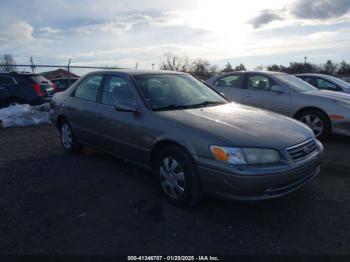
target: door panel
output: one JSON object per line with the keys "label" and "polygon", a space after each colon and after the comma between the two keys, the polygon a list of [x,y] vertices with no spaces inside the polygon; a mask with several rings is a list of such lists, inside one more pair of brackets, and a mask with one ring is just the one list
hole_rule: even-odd
{"label": "door panel", "polygon": [[219,92],[224,94],[226,98],[230,101],[241,102],[242,98],[243,91],[242,86],[242,80],[243,76],[240,74],[233,74],[235,75],[230,75],[217,79],[214,83],[215,90]]}
{"label": "door panel", "polygon": [[94,145],[95,143],[97,130],[96,127],[96,122],[97,118],[96,109],[97,104],[96,104],[98,92],[103,79],[103,75],[91,75],[84,80],[79,84],[75,90],[74,95],[68,99],[64,106],[65,113],[68,117],[68,119],[73,128],[73,130],[80,141]]}
{"label": "door panel", "polygon": [[97,107],[97,130],[99,135],[98,144],[100,147],[132,162],[138,162],[140,158],[140,152],[139,148],[142,129],[142,117],[139,113],[129,112],[123,112],[115,110],[115,104],[119,102],[127,102],[136,106],[136,102],[132,88],[128,80],[120,76],[114,75],[109,75],[106,80],[101,95],[101,100]]}
{"label": "door panel", "polygon": [[246,88],[244,91],[242,98],[242,103],[256,107],[262,108],[279,113],[286,115],[289,115],[291,111],[291,95],[286,91],[282,93],[273,92],[270,90],[272,85],[275,85],[274,81],[267,77],[262,75],[248,75],[246,83]]}

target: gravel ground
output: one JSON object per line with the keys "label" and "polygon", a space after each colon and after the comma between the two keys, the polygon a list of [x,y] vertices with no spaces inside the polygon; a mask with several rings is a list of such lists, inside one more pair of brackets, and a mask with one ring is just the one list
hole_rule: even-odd
{"label": "gravel ground", "polygon": [[350,139],[345,137],[334,137],[325,143],[327,154],[321,175],[297,192],[279,199],[256,203],[229,202],[207,197],[201,205],[189,210],[183,210],[175,208],[162,199],[150,174],[133,166],[125,164],[116,158],[88,149],[81,155],[74,156],[65,154],[59,142],[56,129],[48,125],[0,129],[0,254],[118,254],[141,255],[176,254],[180,255],[193,254],[215,255],[232,254],[350,254]]}

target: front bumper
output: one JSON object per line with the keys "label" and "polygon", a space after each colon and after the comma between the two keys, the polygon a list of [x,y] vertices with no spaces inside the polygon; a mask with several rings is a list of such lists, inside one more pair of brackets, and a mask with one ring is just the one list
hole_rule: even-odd
{"label": "front bumper", "polygon": [[333,120],[331,121],[332,127],[332,133],[340,135],[350,136],[350,114],[343,117],[345,118],[341,120]]}
{"label": "front bumper", "polygon": [[281,167],[266,167],[262,168],[252,167],[246,167],[242,170],[224,171],[206,164],[199,164],[198,168],[204,192],[226,198],[242,200],[261,200],[275,198],[293,192],[307,183],[320,173],[320,165],[324,156],[323,148],[320,149],[303,161],[297,164]]}

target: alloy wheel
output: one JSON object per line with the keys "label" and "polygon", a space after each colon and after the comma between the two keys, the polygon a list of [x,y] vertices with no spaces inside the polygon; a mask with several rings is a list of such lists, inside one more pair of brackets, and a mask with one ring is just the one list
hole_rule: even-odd
{"label": "alloy wheel", "polygon": [[305,115],[299,120],[304,123],[308,126],[313,130],[316,137],[317,137],[322,134],[324,127],[323,121],[317,116],[312,114],[309,114]]}
{"label": "alloy wheel", "polygon": [[161,183],[162,188],[167,195],[171,198],[174,199],[178,199],[183,195],[185,188],[185,178],[183,169],[177,161],[172,157],[167,157],[162,160],[161,165],[159,169],[159,171]]}
{"label": "alloy wheel", "polygon": [[67,124],[63,124],[61,128],[61,138],[63,146],[67,149],[70,149],[72,146],[72,140],[73,142],[72,133],[70,128]]}

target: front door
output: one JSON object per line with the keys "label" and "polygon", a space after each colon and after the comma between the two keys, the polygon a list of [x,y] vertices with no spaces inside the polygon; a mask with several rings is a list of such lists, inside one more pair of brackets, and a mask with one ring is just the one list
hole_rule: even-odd
{"label": "front door", "polygon": [[140,157],[140,152],[139,148],[140,144],[142,128],[142,116],[140,113],[116,111],[115,105],[120,102],[127,102],[136,106],[135,92],[129,80],[122,76],[112,74],[107,76],[103,86],[99,102],[97,106],[97,112],[98,116],[97,125],[97,129],[99,134],[99,138],[98,142],[100,147],[119,156],[132,162],[138,162]]}

